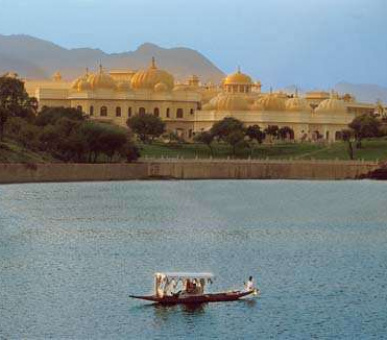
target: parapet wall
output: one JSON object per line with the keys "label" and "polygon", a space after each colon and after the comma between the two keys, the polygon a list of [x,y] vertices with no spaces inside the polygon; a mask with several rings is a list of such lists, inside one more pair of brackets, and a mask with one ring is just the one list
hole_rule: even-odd
{"label": "parapet wall", "polygon": [[149,160],[132,164],[5,164],[0,164],[0,183],[54,182],[129,180],[145,179],[278,179],[338,180],[345,179],[354,179],[362,177],[379,167],[378,163],[373,162],[317,161],[285,161],[243,160]]}
{"label": "parapet wall", "polygon": [[378,163],[373,162],[343,161],[312,161],[258,160],[241,160],[235,161],[231,160],[217,161],[191,161],[187,160],[173,161],[168,160],[162,161],[149,161],[148,177],[187,179],[307,179],[326,180],[355,179],[367,174],[378,167]]}

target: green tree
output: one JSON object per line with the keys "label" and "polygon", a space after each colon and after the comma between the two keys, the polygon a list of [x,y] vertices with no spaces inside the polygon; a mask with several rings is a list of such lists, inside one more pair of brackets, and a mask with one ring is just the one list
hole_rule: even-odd
{"label": "green tree", "polygon": [[221,140],[226,141],[226,137],[232,133],[239,131],[243,133],[244,133],[244,129],[243,122],[235,118],[231,117],[227,117],[222,120],[215,123],[212,127],[210,131],[210,132],[213,136],[219,140]]}
{"label": "green tree", "polygon": [[137,160],[140,156],[140,154],[139,150],[131,141],[127,141],[121,148],[119,152],[120,152],[121,157],[125,158],[128,163],[130,163]]}
{"label": "green tree", "polygon": [[347,142],[347,149],[349,157],[352,161],[354,158],[354,151],[352,143],[352,139],[354,135],[354,134],[353,130],[349,129],[345,129],[341,131],[341,134],[343,141]]}
{"label": "green tree", "polygon": [[279,127],[276,125],[269,125],[265,130],[265,134],[269,136],[270,136],[270,140],[272,143],[272,140],[277,138],[278,137]]}
{"label": "green tree", "polygon": [[380,133],[379,129],[381,124],[379,120],[373,115],[367,114],[359,116],[354,118],[354,119],[348,126],[354,131],[354,135],[356,142],[356,148],[362,148],[362,140],[365,138],[377,137]]}
{"label": "green tree", "polygon": [[254,145],[251,143],[255,141],[259,144],[263,144],[262,143],[265,138],[265,134],[258,125],[255,125],[247,127],[246,131],[246,135],[252,145],[249,145],[251,153],[251,156],[255,156],[253,155]]}
{"label": "green tree", "polygon": [[255,125],[247,127],[246,132],[246,136],[252,141],[257,141],[257,143],[262,144],[263,141],[265,137],[265,134],[258,125]]}
{"label": "green tree", "polygon": [[248,147],[248,145],[246,141],[244,140],[245,136],[244,132],[241,130],[237,130],[228,134],[225,138],[225,142],[229,144],[232,148],[232,153],[234,157],[236,154],[236,149],[239,148],[244,148]]}
{"label": "green tree", "polygon": [[212,158],[214,155],[212,144],[214,137],[211,132],[207,131],[204,131],[200,133],[196,135],[195,134],[194,140],[195,142],[200,143],[207,145],[210,150]]}
{"label": "green tree", "polygon": [[4,133],[4,129],[7,122],[10,117],[18,117],[23,118],[28,120],[32,120],[36,112],[37,106],[37,102],[35,98],[30,98],[27,93],[24,87],[24,83],[20,80],[16,78],[5,76],[1,76],[0,79],[0,141],[4,140],[3,139]]}
{"label": "green tree", "polygon": [[45,127],[44,128],[41,132],[39,137],[40,145],[40,149],[44,151],[53,152],[57,147],[60,140],[60,135],[57,128],[54,126],[50,124]]}
{"label": "green tree", "polygon": [[39,130],[35,125],[26,123],[25,124],[21,126],[21,129],[19,135],[19,140],[25,150],[27,149],[31,149],[36,146],[38,137],[39,135]]}
{"label": "green tree", "polygon": [[292,139],[294,138],[294,133],[293,129],[287,126],[285,126],[278,129],[278,135],[281,140]]}
{"label": "green tree", "polygon": [[67,120],[78,121],[83,121],[86,119],[82,112],[75,108],[57,107],[43,107],[41,111],[36,119],[35,123],[39,126],[45,126],[49,124],[55,125],[59,120],[66,118]]}
{"label": "green tree", "polygon": [[109,159],[111,162],[115,154],[120,152],[120,151],[127,141],[127,133],[119,128],[114,128],[105,128],[99,138],[99,142],[101,150]]}
{"label": "green tree", "polygon": [[152,114],[140,114],[132,117],[127,120],[127,125],[138,137],[143,143],[150,143],[156,138],[160,137],[165,131],[165,124],[160,117],[155,116]]}

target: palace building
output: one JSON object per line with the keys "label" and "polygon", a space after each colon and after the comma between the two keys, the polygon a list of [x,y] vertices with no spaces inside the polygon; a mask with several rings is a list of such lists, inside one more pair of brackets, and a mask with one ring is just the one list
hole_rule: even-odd
{"label": "palace building", "polygon": [[377,108],[375,104],[356,102],[355,98],[349,94],[342,95],[321,91],[309,92],[302,96],[297,93],[270,92],[262,93],[260,81],[254,82],[250,76],[238,71],[228,76],[218,85],[211,84],[201,85],[198,77],[192,76],[184,83],[177,83],[172,74],[158,68],[153,57],[150,67],[139,71],[119,70],[105,71],[101,65],[95,74],[87,71],[71,83],[63,80],[59,72],[55,73],[52,80],[25,80],[27,92],[38,99],[40,107],[47,106],[61,106],[78,108],[93,119],[125,126],[128,118],[136,114],[151,113],[165,121],[167,130],[176,133],[189,142],[196,133],[210,129],[214,123],[226,117],[234,117],[244,122],[245,126],[258,125],[263,129],[270,125],[281,127],[288,126],[294,131],[294,135],[288,137],[297,140],[323,140],[331,142],[341,138],[340,131],[346,128],[355,116],[367,113],[374,113]]}

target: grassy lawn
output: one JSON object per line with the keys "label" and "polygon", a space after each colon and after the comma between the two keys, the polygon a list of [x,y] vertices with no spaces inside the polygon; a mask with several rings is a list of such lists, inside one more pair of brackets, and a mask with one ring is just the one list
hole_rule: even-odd
{"label": "grassy lawn", "polygon": [[[304,143],[296,143],[265,145],[257,145],[252,149],[237,150],[236,159],[245,159],[249,157],[259,159],[292,159],[307,160],[312,159],[329,160],[331,159],[348,160],[347,144],[343,142],[339,142],[329,145],[323,145]],[[210,150],[206,145],[198,144],[191,144],[171,145],[160,143],[155,143],[151,145],[139,145],[141,157],[158,158],[162,157],[191,159],[196,158],[210,158],[211,154]],[[59,162],[49,155],[25,150],[18,144],[10,140],[7,140],[0,144],[0,163],[46,163]],[[380,160],[387,160],[387,139],[383,139],[363,140],[363,148],[359,150],[355,149],[355,159],[362,159],[371,161]],[[232,158],[232,149],[228,145],[222,144],[214,144],[213,148],[214,154],[214,158]],[[104,162],[107,160],[99,160]]]}
{"label": "grassy lawn", "polygon": [[33,152],[29,150],[25,150],[19,145],[9,140],[7,140],[0,144],[0,163],[48,163],[59,162],[55,160],[50,156],[46,154],[41,153]]}
{"label": "grassy lawn", "polygon": [[[347,144],[343,142],[340,142],[328,145],[323,145],[304,143],[296,143],[265,145],[256,145],[253,149],[237,150],[236,158],[244,159],[249,157],[260,159],[317,159],[326,160],[333,159],[348,160]],[[191,144],[171,145],[159,143],[155,143],[151,145],[139,145],[142,157],[157,158],[165,157],[174,158],[178,157],[187,159],[194,158],[208,158],[212,156],[210,150],[206,145],[198,144]],[[367,140],[363,141],[363,148],[359,150],[355,149],[355,159],[374,160],[387,160],[387,139],[375,139],[373,140]],[[232,157],[232,149],[228,145],[220,144],[214,144],[214,158],[223,158]]]}

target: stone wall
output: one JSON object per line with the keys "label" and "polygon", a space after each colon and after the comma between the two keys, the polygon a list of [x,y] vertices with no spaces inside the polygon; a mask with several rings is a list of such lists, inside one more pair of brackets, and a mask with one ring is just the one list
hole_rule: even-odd
{"label": "stone wall", "polygon": [[149,165],[148,174],[150,178],[154,177],[159,178],[194,179],[308,179],[325,180],[356,179],[379,167],[377,163],[373,162],[333,161],[288,161],[282,160],[276,161],[270,160],[252,161],[244,160],[234,161],[230,160],[218,161],[172,161],[168,160],[162,161],[149,161]]}
{"label": "stone wall", "polygon": [[84,181],[102,181],[117,180],[140,179],[146,179],[148,166],[142,163],[135,164],[0,164],[0,183],[45,182]]}
{"label": "stone wall", "polygon": [[378,168],[378,164],[373,162],[314,161],[284,161],[214,160],[148,160],[132,164],[0,164],[0,183],[52,182],[73,181],[100,181],[146,179],[301,179],[328,180],[351,179],[359,178]]}

